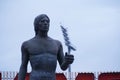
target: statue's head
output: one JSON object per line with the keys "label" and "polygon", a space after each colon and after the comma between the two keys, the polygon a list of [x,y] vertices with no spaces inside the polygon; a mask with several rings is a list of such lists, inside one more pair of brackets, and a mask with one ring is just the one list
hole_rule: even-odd
{"label": "statue's head", "polygon": [[46,14],[42,14],[40,15],[39,15],[35,18],[34,23],[34,28],[36,36],[38,33],[38,31],[42,31],[46,32],[44,31],[48,32],[49,28],[50,19],[49,18]]}

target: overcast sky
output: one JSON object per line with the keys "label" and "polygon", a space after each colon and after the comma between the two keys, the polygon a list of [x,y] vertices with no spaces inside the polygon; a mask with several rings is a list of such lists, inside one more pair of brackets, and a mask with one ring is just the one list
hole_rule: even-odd
{"label": "overcast sky", "polygon": [[[64,41],[60,27],[60,23],[61,23],[66,27],[68,28],[68,31],[70,39],[72,44],[76,47],[77,51],[73,51],[71,52],[75,57],[74,63],[72,65],[72,71],[75,72],[97,72],[102,71],[100,72],[120,71],[120,18],[120,0],[0,0],[0,53],[0,71],[18,71],[21,63],[21,53],[20,49],[23,42],[33,37],[34,37],[34,28],[33,23],[34,19],[37,15],[45,13],[49,16],[51,21],[50,26],[49,36],[62,42],[65,53],[67,51],[67,47],[65,46]],[[59,65],[58,63],[56,71],[61,73],[61,68],[60,70]],[[30,71],[30,64],[28,67],[28,71]]]}

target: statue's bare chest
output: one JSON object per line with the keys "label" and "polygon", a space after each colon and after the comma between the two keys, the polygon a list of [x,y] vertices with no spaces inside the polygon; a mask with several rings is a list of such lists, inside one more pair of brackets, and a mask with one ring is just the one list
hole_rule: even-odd
{"label": "statue's bare chest", "polygon": [[32,55],[43,53],[52,53],[57,54],[58,50],[58,46],[56,42],[52,40],[34,40],[30,42],[28,46],[28,51],[31,55],[34,54]]}

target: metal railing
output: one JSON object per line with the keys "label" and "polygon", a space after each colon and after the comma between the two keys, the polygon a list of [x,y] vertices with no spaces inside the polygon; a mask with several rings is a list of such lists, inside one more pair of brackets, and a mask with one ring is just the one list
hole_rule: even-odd
{"label": "metal railing", "polygon": [[[81,80],[81,79],[84,80],[89,80],[87,79],[92,80],[106,80],[107,79],[112,80],[120,80],[120,72],[103,72],[105,73],[99,72],[90,73],[88,72],[75,72],[67,73],[69,72],[64,72],[63,75],[64,75],[63,78],[64,77],[68,80]],[[16,71],[0,71],[0,80],[14,80],[15,78],[18,74],[18,72]],[[60,79],[59,79],[61,76],[60,77],[61,73],[62,72],[58,73],[59,72],[55,73],[58,75],[59,78],[57,80],[62,80]],[[71,79],[69,77],[69,75],[71,75]],[[107,78],[105,79],[103,78]]]}
{"label": "metal railing", "polygon": [[1,73],[1,77],[2,79],[0,80],[14,80],[15,77],[18,72],[12,71],[4,71],[0,72]]}
{"label": "metal railing", "polygon": [[[16,76],[18,72],[16,71],[2,71],[1,73],[0,71],[1,75],[1,80],[14,80],[14,79]],[[74,80],[75,80],[76,75],[77,77],[77,72],[71,72],[71,80]],[[69,78],[69,74],[66,72],[63,73],[67,79],[68,80],[70,80]],[[58,74],[59,74],[59,73],[58,72]]]}

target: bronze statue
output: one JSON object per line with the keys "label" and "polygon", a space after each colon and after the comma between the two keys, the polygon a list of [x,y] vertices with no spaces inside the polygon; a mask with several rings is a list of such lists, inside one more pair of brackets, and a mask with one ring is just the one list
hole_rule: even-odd
{"label": "bronze statue", "polygon": [[30,80],[56,80],[55,74],[57,62],[57,59],[59,63],[62,70],[66,70],[70,64],[72,64],[74,60],[74,56],[70,54],[67,54],[67,52],[64,56],[62,45],[60,41],[56,40],[53,39],[49,37],[47,33],[48,33],[49,29],[50,20],[48,16],[45,14],[41,14],[36,17],[34,21],[35,37],[33,37],[33,38],[29,40],[24,42],[21,47],[22,59],[22,60],[18,76],[18,80],[25,80],[25,77],[27,70],[28,61],[30,61],[31,66],[32,70],[30,74]]}

